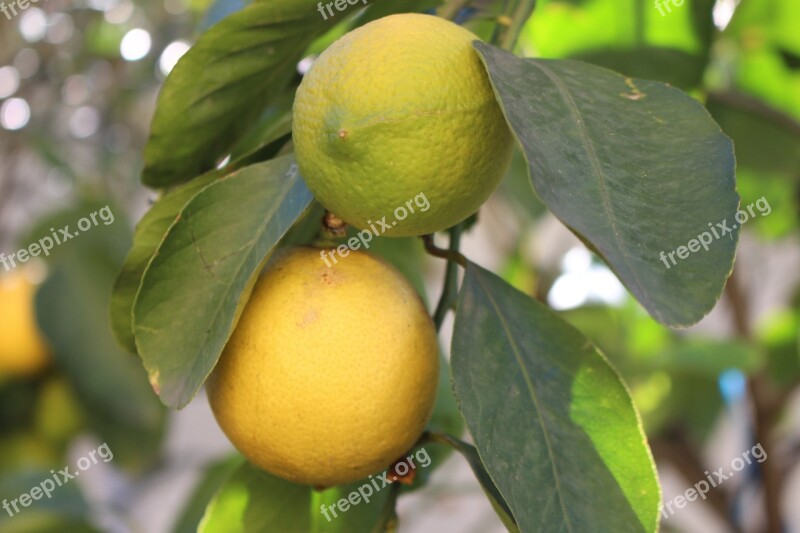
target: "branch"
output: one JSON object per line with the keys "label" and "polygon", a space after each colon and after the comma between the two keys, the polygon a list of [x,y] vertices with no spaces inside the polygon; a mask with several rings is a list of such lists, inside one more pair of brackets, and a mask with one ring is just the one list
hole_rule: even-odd
{"label": "branch", "polygon": [[[756,442],[760,444],[768,457],[773,456],[773,446],[771,430],[775,415],[771,400],[770,387],[764,375],[753,375],[748,378],[748,390],[753,406],[753,423]],[[760,465],[763,478],[764,494],[764,502],[768,533],[779,533],[783,531],[780,507],[780,502],[783,480],[780,472],[773,463],[766,461]],[[736,268],[733,269],[726,286],[726,293],[731,303],[732,317],[737,332],[744,340],[751,340],[752,334],[747,310],[748,302],[740,284]]]}

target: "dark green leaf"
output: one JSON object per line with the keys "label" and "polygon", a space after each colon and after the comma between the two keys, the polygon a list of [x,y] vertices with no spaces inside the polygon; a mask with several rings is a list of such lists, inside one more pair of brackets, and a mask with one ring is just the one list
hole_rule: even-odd
{"label": "dark green leaf", "polygon": [[313,0],[269,0],[255,3],[230,16],[206,32],[178,63],[166,81],[159,97],[157,108],[151,127],[151,135],[145,150],[144,184],[155,187],[163,187],[191,179],[213,168],[216,163],[225,156],[244,131],[258,119],[259,115],[290,83],[303,50],[326,28]]}
{"label": "dark green leaf", "polygon": [[114,286],[111,302],[111,316],[112,328],[119,343],[130,352],[136,352],[132,321],[133,306],[146,268],[171,225],[175,222],[181,210],[195,194],[216,180],[248,165],[267,160],[275,156],[286,141],[286,136],[291,132],[291,120],[288,125],[284,117],[267,129],[256,134],[249,145],[252,151],[238,158],[224,168],[210,171],[194,180],[171,191],[159,200],[145,215],[137,226],[132,246]]}
{"label": "dark green leaf", "polygon": [[134,308],[134,329],[138,351],[150,376],[151,383],[163,402],[172,408],[182,408],[193,398],[213,368],[234,327],[238,311],[245,302],[260,266],[278,242],[311,203],[312,196],[298,175],[296,165],[290,155],[269,162],[251,166],[212,183],[191,199],[170,229],[146,270]]}
{"label": "dark green leaf", "polygon": [[133,244],[114,286],[111,301],[111,319],[113,331],[120,345],[132,353],[136,352],[132,321],[133,307],[143,276],[147,266],[171,225],[175,222],[181,210],[195,194],[223,175],[223,171],[213,171],[169,193],[152,206],[139,223],[133,238]]}
{"label": "dark green leaf", "polygon": [[660,494],[656,474],[639,419],[626,388],[614,370],[586,338],[542,304],[517,291],[489,272],[469,263],[461,293],[454,330],[452,364],[454,389],[483,464],[510,508],[522,531],[596,531],[601,523],[603,531],[626,532],[656,532]]}
{"label": "dark green leaf", "polygon": [[[701,105],[687,95],[662,83],[626,78],[611,71],[576,61],[522,59],[487,44],[475,43],[485,62],[503,111],[523,149],[535,190],[550,210],[607,262],[653,317],[666,325],[683,326],[697,322],[716,304],[732,266],[739,229],[735,219],[739,198],[735,190],[733,146]],[[730,232],[714,238],[717,223],[724,223]],[[701,233],[708,244],[706,252],[697,239]],[[696,253],[687,252],[690,240]],[[676,255],[680,246],[684,260]]]}
{"label": "dark green leaf", "polygon": [[520,531],[513,517],[510,509],[498,490],[482,462],[478,453],[475,447],[460,440],[444,434],[439,434],[434,440],[438,442],[443,442],[455,449],[464,456],[493,507],[507,529],[512,533]]}

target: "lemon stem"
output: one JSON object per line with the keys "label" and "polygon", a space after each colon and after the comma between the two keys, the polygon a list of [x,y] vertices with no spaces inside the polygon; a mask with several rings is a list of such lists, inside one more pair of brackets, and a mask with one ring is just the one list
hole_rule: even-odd
{"label": "lemon stem", "polygon": [[432,235],[423,236],[426,251],[431,255],[442,258],[447,260],[443,291],[433,317],[437,331],[440,329],[447,312],[454,308],[458,295],[457,266],[466,267],[466,258],[459,252],[461,235],[464,228],[463,222],[449,229],[450,240],[447,250],[436,247]]}

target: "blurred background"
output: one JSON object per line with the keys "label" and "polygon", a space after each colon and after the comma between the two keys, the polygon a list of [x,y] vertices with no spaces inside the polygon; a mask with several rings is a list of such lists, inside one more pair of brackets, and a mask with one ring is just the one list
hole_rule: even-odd
{"label": "blurred background", "polygon": [[[14,516],[0,510],[0,531],[59,531],[166,532],[195,530],[208,500],[231,467],[232,447],[218,428],[202,394],[182,412],[168,412],[152,393],[139,360],[118,346],[109,328],[108,311],[111,289],[131,242],[133,228],[157,195],[139,184],[141,156],[161,82],[202,31],[243,6],[239,0],[39,0],[25,8],[0,10],[0,404],[0,499],[14,499],[48,477],[106,443],[115,457],[92,465],[78,478]],[[650,319],[609,270],[540,204],[531,190],[523,158],[518,152],[503,184],[481,212],[479,222],[462,240],[465,255],[558,310],[596,343],[625,377],[644,422],[658,466],[666,502],[760,443],[769,454],[763,463],[754,462],[720,486],[662,520],[662,531],[764,531],[777,520],[787,532],[800,532],[800,232],[800,2],[793,0],[540,0],[517,45],[520,55],[588,60],[631,76],[666,81],[699,99],[736,144],[737,186],[744,205],[762,202],[743,230],[735,271],[718,306],[695,327],[674,332]],[[458,531],[479,533],[504,530],[462,458],[451,456],[433,472],[430,485],[399,500],[400,532]],[[441,291],[443,263],[426,258],[418,241],[382,239],[377,250],[415,276],[433,303]],[[458,20],[484,38],[491,35],[503,2],[475,1],[461,11]],[[378,1],[331,22],[331,32],[312,46],[298,69],[296,84],[320,50],[383,2]],[[62,236],[65,226],[74,237],[27,261],[9,259],[18,250]],[[396,1],[395,11],[431,9],[439,1]],[[449,316],[441,333],[446,352],[453,323]],[[289,111],[290,100],[272,111]]]}

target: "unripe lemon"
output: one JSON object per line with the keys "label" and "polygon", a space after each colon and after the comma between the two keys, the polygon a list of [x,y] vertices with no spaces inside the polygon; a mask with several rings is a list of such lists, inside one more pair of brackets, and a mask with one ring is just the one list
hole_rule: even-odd
{"label": "unripe lemon", "polygon": [[235,446],[255,465],[292,482],[326,487],[346,483],[380,472],[412,448],[432,413],[438,381],[438,350],[435,329],[417,293],[397,270],[365,252],[352,252],[328,267],[321,257],[321,249],[293,248],[273,259],[256,284],[234,332],[207,384],[209,400],[220,426]]}
{"label": "unripe lemon", "polygon": [[36,324],[34,301],[36,286],[29,278],[25,270],[18,270],[0,277],[0,373],[15,376],[28,376],[36,374],[46,368],[50,361],[49,349]]}
{"label": "unripe lemon", "polygon": [[[340,38],[317,59],[298,88],[294,105],[293,137],[298,164],[306,183],[323,206],[360,230],[385,217],[392,227],[384,235],[393,236],[421,235],[449,228],[474,213],[496,188],[510,161],[512,138],[479,56],[471,44],[477,37],[454,23],[430,15],[406,14],[389,16],[364,25]],[[423,193],[431,205],[424,212],[411,200]]]}

